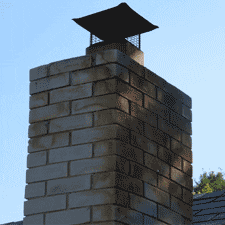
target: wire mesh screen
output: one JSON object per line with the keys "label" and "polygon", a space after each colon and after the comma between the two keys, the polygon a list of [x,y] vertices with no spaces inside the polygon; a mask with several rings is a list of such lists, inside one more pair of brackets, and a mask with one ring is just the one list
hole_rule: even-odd
{"label": "wire mesh screen", "polygon": [[[140,49],[140,34],[135,35],[130,37],[124,38],[135,46]],[[98,37],[93,34],[91,34],[90,46],[91,45],[95,44],[101,42],[102,42],[102,40],[98,38]]]}
{"label": "wire mesh screen", "polygon": [[90,44],[96,44],[94,43],[102,42],[102,40],[98,38],[98,37],[93,34],[92,35],[92,43]]}
{"label": "wire mesh screen", "polygon": [[140,45],[139,39],[139,35],[134,35],[136,36],[133,36],[126,38],[125,39],[134,45],[138,48],[140,49],[139,43]]}

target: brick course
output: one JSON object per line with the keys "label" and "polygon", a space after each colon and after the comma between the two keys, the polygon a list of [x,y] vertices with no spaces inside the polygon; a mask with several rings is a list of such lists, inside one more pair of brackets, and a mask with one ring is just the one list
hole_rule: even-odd
{"label": "brick course", "polygon": [[192,126],[191,98],[184,93],[126,55],[118,50],[113,49],[92,53],[85,56],[63,60],[38,67],[30,70],[30,103],[29,128],[28,135],[30,139],[28,148],[25,195],[23,224],[90,224],[94,225],[151,224],[189,224],[192,219],[192,193],[193,188],[192,173]]}

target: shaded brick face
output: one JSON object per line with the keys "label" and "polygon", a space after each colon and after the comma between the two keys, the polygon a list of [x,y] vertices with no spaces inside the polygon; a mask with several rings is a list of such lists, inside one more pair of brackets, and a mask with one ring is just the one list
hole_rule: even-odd
{"label": "shaded brick face", "polygon": [[30,138],[28,148],[25,196],[23,225],[38,224],[42,225],[59,224],[105,224],[110,225],[137,224],[141,225],[150,224],[190,224],[192,220],[192,209],[193,199],[191,193],[193,189],[192,174],[192,126],[191,98],[119,50],[112,49],[93,53],[80,57],[64,60],[39,67],[30,70],[30,108],[28,137]]}

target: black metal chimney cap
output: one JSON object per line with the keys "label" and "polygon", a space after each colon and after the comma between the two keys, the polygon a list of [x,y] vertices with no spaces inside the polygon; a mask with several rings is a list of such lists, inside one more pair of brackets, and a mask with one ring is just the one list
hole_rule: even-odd
{"label": "black metal chimney cap", "polygon": [[137,13],[133,10],[125,3],[122,3],[117,6],[106,10],[83,17],[75,19],[72,19],[79,25],[88,31],[104,41],[120,40],[129,37],[139,34],[151,31],[159,27],[152,24]]}

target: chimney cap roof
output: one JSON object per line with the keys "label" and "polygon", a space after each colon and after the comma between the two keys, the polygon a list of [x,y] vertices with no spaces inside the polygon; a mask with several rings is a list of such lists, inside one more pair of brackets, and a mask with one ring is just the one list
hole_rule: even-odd
{"label": "chimney cap roof", "polygon": [[118,6],[83,17],[75,19],[72,19],[79,25],[88,31],[104,41],[115,40],[119,40],[139,34],[151,31],[159,27],[152,24],[137,13],[133,10],[125,3],[118,4]]}

